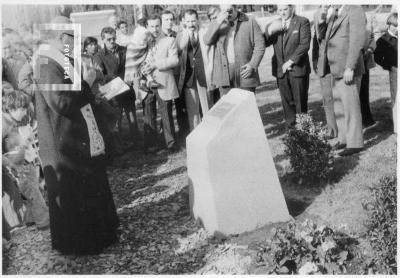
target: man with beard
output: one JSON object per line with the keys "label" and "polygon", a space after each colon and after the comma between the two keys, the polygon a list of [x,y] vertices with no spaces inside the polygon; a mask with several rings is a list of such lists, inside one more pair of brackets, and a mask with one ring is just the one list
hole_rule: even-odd
{"label": "man with beard", "polygon": [[178,90],[184,94],[185,101],[188,115],[190,130],[193,130],[200,122],[200,105],[203,115],[209,110],[209,98],[207,93],[206,66],[209,62],[207,55],[207,48],[202,39],[204,35],[204,32],[199,32],[199,26],[198,15],[196,11],[192,9],[185,10],[184,17],[185,29],[180,32],[177,38],[178,49],[181,53],[180,58],[180,75],[178,85]]}

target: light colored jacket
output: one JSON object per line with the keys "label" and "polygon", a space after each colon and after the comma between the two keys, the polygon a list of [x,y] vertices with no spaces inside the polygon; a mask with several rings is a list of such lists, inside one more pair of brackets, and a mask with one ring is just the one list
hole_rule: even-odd
{"label": "light colored jacket", "polygon": [[362,52],[364,47],[366,34],[365,30],[366,16],[361,6],[351,5],[345,5],[341,13],[334,22],[332,17],[328,24],[325,36],[325,40],[321,42],[318,65],[318,72],[319,76],[323,76],[327,75],[325,63],[329,63],[331,73],[336,78],[342,78],[346,68],[354,69],[354,76],[360,76],[365,73],[365,69]]}
{"label": "light colored jacket", "polygon": [[175,39],[176,38],[164,36],[162,33],[156,40],[155,44],[154,57],[155,64],[157,69],[154,71],[153,75],[155,79],[161,85],[158,89],[159,96],[165,101],[174,99],[179,97],[177,86],[174,78],[173,71],[175,67],[179,65],[178,50]]}
{"label": "light colored jacket", "polygon": [[[238,12],[238,16],[234,38],[235,66],[234,78],[239,87],[255,87],[259,85],[259,77],[257,69],[264,55],[265,49],[265,42],[260,28],[255,19],[244,14],[245,13]],[[210,24],[204,36],[204,41],[206,45],[215,46],[214,64],[213,69],[212,82],[216,87],[230,86],[230,76],[228,70],[229,66],[224,47],[226,38],[230,28],[231,27],[227,24],[218,25],[215,20]],[[255,70],[251,76],[247,78],[242,78],[240,74],[241,67],[249,63]]]}

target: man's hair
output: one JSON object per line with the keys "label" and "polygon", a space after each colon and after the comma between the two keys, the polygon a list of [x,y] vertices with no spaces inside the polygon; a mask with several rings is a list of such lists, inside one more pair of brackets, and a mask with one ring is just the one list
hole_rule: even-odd
{"label": "man's hair", "polygon": [[90,43],[91,45],[92,43],[97,45],[98,43],[97,39],[93,37],[88,36],[90,37],[86,37],[84,41],[83,49],[85,50],[88,45],[89,47]]}
{"label": "man's hair", "polygon": [[123,21],[119,21],[117,25],[117,28],[120,28],[121,25],[124,24],[128,25],[127,22],[122,20]]}
{"label": "man's hair", "polygon": [[19,108],[28,108],[29,104],[29,100],[25,93],[23,91],[19,90],[14,90],[12,91],[7,93],[3,95],[2,100],[2,110],[7,113],[13,110],[17,110]]}
{"label": "man's hair", "polygon": [[137,20],[137,24],[143,27],[146,27],[147,25],[147,18],[145,17],[143,17]]}
{"label": "man's hair", "polygon": [[174,20],[175,20],[175,16],[173,12],[167,9],[168,10],[163,10],[161,14],[161,19],[162,17],[162,15],[166,15],[171,14],[172,15]]}
{"label": "man's hair", "polygon": [[153,20],[157,20],[157,18],[160,22],[161,24],[161,19],[159,15],[157,14],[153,14],[149,16],[146,20],[146,28],[148,24],[148,21]]}
{"label": "man's hair", "polygon": [[184,17],[186,14],[191,15],[195,14],[196,15],[196,19],[198,19],[198,14],[196,10],[192,9],[186,9],[184,12]]}
{"label": "man's hair", "polygon": [[106,33],[107,34],[112,34],[110,35],[116,34],[116,32],[114,28],[110,27],[104,27],[101,31],[101,38],[104,39]]}
{"label": "man's hair", "polygon": [[392,25],[396,27],[398,27],[398,13],[396,12],[394,13],[392,13],[388,16],[387,21],[387,25]]}

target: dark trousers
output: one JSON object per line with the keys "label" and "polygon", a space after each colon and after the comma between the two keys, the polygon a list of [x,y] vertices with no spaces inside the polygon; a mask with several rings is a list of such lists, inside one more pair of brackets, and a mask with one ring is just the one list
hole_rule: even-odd
{"label": "dark trousers", "polygon": [[174,119],[172,113],[173,100],[162,100],[157,91],[158,90],[154,90],[156,95],[157,100],[159,109],[159,112],[161,116],[163,128],[163,132],[166,146],[167,148],[171,148],[175,146],[175,134]]}
{"label": "dark trousers", "polygon": [[280,78],[277,78],[278,87],[280,92],[286,123],[288,127],[294,126],[296,122],[296,114],[307,113],[308,90],[309,86],[309,75],[301,77],[294,77],[289,73]]}
{"label": "dark trousers", "polygon": [[116,100],[118,104],[120,111],[120,113],[118,121],[118,127],[119,135],[122,136],[122,124],[123,112],[126,115],[128,123],[130,134],[133,138],[137,133],[138,135],[138,127],[135,102],[136,98],[135,93],[132,87],[131,86],[131,90],[127,92],[116,97]]}
{"label": "dark trousers", "polygon": [[360,104],[362,119],[362,125],[365,127],[372,125],[375,123],[373,119],[372,114],[370,109],[369,96],[369,70],[366,70],[365,74],[362,76],[359,96],[360,100]]}
{"label": "dark trousers", "polygon": [[155,147],[157,144],[157,125],[156,120],[157,114],[156,101],[156,97],[153,92],[149,92],[142,102],[143,112],[143,120],[144,122],[143,127],[144,149],[146,150],[151,147]]}
{"label": "dark trousers", "polygon": [[176,112],[176,116],[179,130],[179,135],[185,138],[186,136],[189,132],[189,127],[187,111],[185,101],[185,95],[182,91],[180,97],[174,100]]}
{"label": "dark trousers", "polygon": [[211,100],[210,109],[211,109],[214,104],[220,99],[220,93],[218,88],[217,88],[210,90],[210,95],[212,102]]}

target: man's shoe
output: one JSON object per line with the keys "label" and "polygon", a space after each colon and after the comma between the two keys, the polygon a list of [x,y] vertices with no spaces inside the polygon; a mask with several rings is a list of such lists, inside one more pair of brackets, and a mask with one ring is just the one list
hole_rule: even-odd
{"label": "man's shoe", "polygon": [[346,144],[342,143],[338,143],[340,142],[337,143],[333,146],[332,147],[333,150],[340,150],[346,148]]}
{"label": "man's shoe", "polygon": [[375,122],[370,123],[366,125],[363,125],[363,132],[365,132],[371,129],[376,127],[379,123],[379,121],[375,121]]}
{"label": "man's shoe", "polygon": [[344,150],[337,154],[342,157],[349,156],[350,156],[357,153],[361,152],[364,149],[362,148],[345,148]]}

